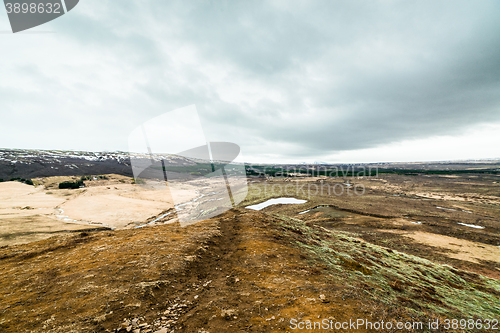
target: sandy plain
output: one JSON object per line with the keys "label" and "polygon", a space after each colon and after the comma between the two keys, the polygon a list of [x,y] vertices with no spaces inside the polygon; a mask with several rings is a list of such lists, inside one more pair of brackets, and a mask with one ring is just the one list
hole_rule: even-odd
{"label": "sandy plain", "polygon": [[[168,188],[158,189],[148,189],[132,183],[131,178],[115,175],[109,175],[106,181],[86,181],[86,187],[72,190],[67,189],[61,190],[54,187],[52,183],[61,181],[59,176],[57,180],[51,179],[38,180],[38,186],[32,186],[17,182],[0,182],[0,246],[26,243],[47,238],[59,233],[79,231],[94,229],[117,229],[132,228],[145,223],[147,219],[157,215],[166,210],[173,208],[172,200]],[[196,196],[196,192],[187,190],[183,194],[187,201]]]}

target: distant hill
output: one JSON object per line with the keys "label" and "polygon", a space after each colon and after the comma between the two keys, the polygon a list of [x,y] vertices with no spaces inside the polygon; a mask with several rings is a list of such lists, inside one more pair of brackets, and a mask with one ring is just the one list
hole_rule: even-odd
{"label": "distant hill", "polygon": [[[95,152],[73,151],[43,150],[4,149],[0,149],[0,179],[7,181],[13,178],[23,178],[27,179],[40,177],[61,176],[73,176],[107,174],[117,174],[132,177],[133,175],[130,161],[130,157],[138,159],[149,159],[149,156],[135,154],[131,155],[125,152]],[[161,155],[160,157],[169,159],[169,164],[176,165],[194,164],[181,156]]]}
{"label": "distant hill", "polygon": [[0,149],[0,179],[9,180],[17,177],[29,179],[30,178],[56,176],[67,176],[82,175],[114,173],[126,176],[132,176],[129,154],[121,152],[114,152],[110,153],[104,152],[87,152],[44,150],[1,149]]}
{"label": "distant hill", "polygon": [[[117,174],[129,177],[133,176],[130,158],[149,160],[149,156],[124,152],[97,152],[75,151],[46,150],[0,149],[0,179],[7,181],[13,178],[21,178],[28,179],[40,177],[96,175],[101,174]],[[311,164],[276,164],[271,167],[275,169],[300,169],[305,167],[321,170],[325,167],[336,168],[340,170],[363,170],[367,168],[377,169],[384,173],[401,170],[417,171],[430,170],[472,170],[483,169],[496,172],[500,171],[500,160],[492,160],[470,161],[458,161],[399,163],[366,163],[344,164],[329,164],[322,162],[315,162]],[[162,159],[168,160],[168,166],[177,166],[196,165],[195,160],[175,155],[164,154],[155,156],[157,163]],[[251,166],[264,167],[269,168],[269,165],[260,165],[247,164]]]}

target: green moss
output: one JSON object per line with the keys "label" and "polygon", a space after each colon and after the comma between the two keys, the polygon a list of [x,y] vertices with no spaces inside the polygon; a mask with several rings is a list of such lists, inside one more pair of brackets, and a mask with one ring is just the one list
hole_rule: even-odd
{"label": "green moss", "polygon": [[280,215],[280,226],[282,231],[290,237],[295,245],[328,268],[328,274],[334,280],[340,283],[348,283],[361,289],[372,299],[391,305],[406,306],[408,311],[421,315],[431,314],[451,318],[497,318],[500,311],[500,281],[475,274],[457,270],[450,266],[436,264],[428,260],[361,241],[353,237],[349,233],[329,230],[321,227],[305,225],[302,221]]}

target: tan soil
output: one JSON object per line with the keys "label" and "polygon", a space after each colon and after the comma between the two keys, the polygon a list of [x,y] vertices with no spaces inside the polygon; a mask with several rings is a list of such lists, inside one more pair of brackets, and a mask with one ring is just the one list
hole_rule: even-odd
{"label": "tan soil", "polygon": [[0,305],[0,327],[3,332],[100,332],[117,329],[124,318],[142,317],[148,323],[161,318],[165,309],[177,303],[187,305],[175,321],[176,332],[197,332],[201,329],[211,332],[288,332],[291,318],[316,320],[326,318],[339,321],[357,317],[369,318],[375,315],[374,308],[359,303],[345,286],[333,286],[324,273],[325,267],[311,264],[308,257],[290,245],[289,241],[281,237],[268,216],[254,212],[228,212],[220,217],[183,228],[173,224],[135,230],[126,230],[82,236],[78,235],[46,240],[28,245],[14,246],[0,251],[0,297],[4,300]]}
{"label": "tan soil", "polygon": [[[57,188],[58,182],[76,180],[76,177],[53,177],[35,180],[38,186],[32,186],[17,182],[0,182],[0,246],[26,243],[43,239],[61,232],[107,227],[115,229],[130,228],[143,224],[149,219],[169,209],[173,208],[172,199],[168,188],[152,190],[144,188],[138,185],[130,184],[130,178],[116,175],[106,175],[110,179],[85,182],[86,188],[67,190],[61,190]],[[179,193],[180,199],[188,201],[198,196],[192,187],[185,187]]]}
{"label": "tan soil", "polygon": [[[458,208],[458,202],[448,198],[465,193],[494,198],[496,187],[458,188],[446,178],[436,185],[433,179],[397,176],[386,176],[392,186],[371,188],[372,180],[362,179],[352,180],[367,185],[367,195],[357,197],[320,195],[309,198],[307,204],[270,206],[262,212],[235,209],[215,218],[183,228],[177,223],[137,229],[66,234],[34,243],[0,248],[0,332],[106,332],[121,327],[124,318],[142,318],[141,322],[165,324],[164,313],[176,305],[183,305],[169,320],[176,332],[289,332],[289,318],[305,319],[332,318],[337,321],[352,318],[394,319],[407,316],[404,306],[412,302],[404,298],[392,305],[373,303],[367,299],[363,289],[332,281],[325,264],[294,244],[302,240],[303,235],[286,236],[277,222],[277,216],[288,216],[305,225],[355,233],[356,238],[382,246],[390,256],[393,249],[441,263],[451,263],[456,267],[500,279],[498,244],[498,205],[476,201],[460,202],[460,208],[474,213],[439,210],[436,206]],[[94,219],[98,222],[125,226],[136,218],[151,219],[172,206],[165,190],[149,190],[130,184],[130,178],[111,178],[90,183],[85,190],[54,190],[56,181],[45,190],[18,183],[3,183],[0,221],[5,234],[30,230],[44,238],[54,235],[42,231],[60,231],[75,225],[87,228],[88,224],[66,223],[56,217],[58,207],[70,218]],[[424,199],[393,195],[395,190],[407,193],[414,185],[420,193],[434,192],[440,197]],[[478,275],[453,269],[472,285],[481,280]],[[333,211],[326,209],[298,215],[298,212],[324,204],[335,205]],[[358,261],[343,261],[346,269],[359,269],[366,258],[360,257]],[[457,221],[486,226],[480,230],[457,225]],[[484,289],[494,302],[498,302],[498,290]],[[440,301],[423,289],[422,296],[438,305]],[[403,292],[402,280],[391,285],[392,289]],[[186,201],[196,196],[194,190],[186,188]],[[28,241],[28,235],[13,235],[14,240]],[[262,202],[263,198],[249,196],[249,201]],[[411,225],[410,221],[422,221],[421,225]],[[319,237],[305,245],[312,246]],[[380,288],[374,280],[372,288]],[[324,181],[333,184],[342,181]],[[466,288],[455,291],[468,292]]]}
{"label": "tan soil", "polygon": [[500,247],[491,245],[478,243],[447,236],[418,231],[414,232],[407,232],[396,230],[388,230],[388,232],[398,233],[410,238],[416,242],[446,249],[452,252],[445,252],[444,255],[456,259],[469,261],[475,263],[479,263],[479,260],[485,260],[500,263]]}
{"label": "tan soil", "polygon": [[47,238],[61,232],[83,230],[97,227],[93,226],[71,223],[64,221],[56,216],[59,212],[54,208],[66,202],[64,197],[59,197],[47,194],[43,188],[31,186],[17,182],[4,182],[0,184],[0,246],[27,243]]}
{"label": "tan soil", "polygon": [[168,190],[153,190],[143,189],[136,185],[120,184],[109,186],[103,186],[89,187],[59,206],[70,219],[81,221],[104,224],[119,229],[127,227],[130,223],[144,221],[148,218],[158,214],[165,210],[173,207]]}

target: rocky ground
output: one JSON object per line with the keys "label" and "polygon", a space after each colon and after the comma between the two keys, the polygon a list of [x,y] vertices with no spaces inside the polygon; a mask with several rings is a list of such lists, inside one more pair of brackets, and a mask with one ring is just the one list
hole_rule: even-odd
{"label": "rocky ground", "polygon": [[[3,332],[275,332],[290,331],[290,320],[311,321],[326,319],[333,322],[343,322],[355,318],[393,322],[467,317],[482,318],[496,316],[500,308],[500,285],[498,281],[368,243],[342,232],[331,231],[319,226],[308,226],[299,220],[236,208],[216,218],[183,228],[174,224],[139,229],[74,235],[0,249],[0,327]],[[366,328],[346,331],[369,332]]]}
{"label": "rocky ground", "polygon": [[[498,176],[423,176],[387,175],[379,178],[332,179],[310,178],[290,181],[276,178],[251,182],[247,197],[242,205],[214,218],[184,227],[172,220],[159,220],[157,225],[138,229],[87,231],[57,233],[54,237],[30,243],[0,247],[0,332],[273,332],[294,331],[292,322],[312,323],[325,320],[333,325],[355,319],[392,324],[454,319],[497,320],[500,312],[499,251],[500,240]],[[293,196],[307,201],[299,205],[274,205],[257,212],[243,207],[284,195],[265,191],[271,189],[296,188],[304,185],[347,184],[363,184],[366,190],[363,195],[296,192]],[[122,197],[139,193],[120,192],[120,186],[133,186],[116,179],[115,183],[89,183],[89,194],[107,197],[110,190]],[[84,197],[68,190],[58,190],[45,178],[46,191],[52,191],[55,200]],[[370,328],[360,327],[345,332],[372,332]],[[150,196],[140,192],[141,199],[147,200]],[[450,332],[441,326],[436,332]],[[414,328],[404,331],[423,331]]]}

